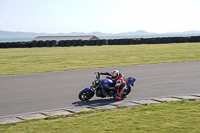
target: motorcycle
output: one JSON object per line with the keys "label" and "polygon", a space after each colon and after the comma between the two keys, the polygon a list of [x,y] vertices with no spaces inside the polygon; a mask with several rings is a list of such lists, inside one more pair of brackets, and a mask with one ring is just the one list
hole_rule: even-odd
{"label": "motorcycle", "polygon": [[[87,101],[93,97],[96,92],[96,96],[99,97],[103,98],[108,97],[114,97],[114,99],[117,93],[117,90],[109,90],[105,88],[110,87],[114,87],[114,84],[112,80],[110,79],[104,78],[106,79],[100,79],[100,75],[99,72],[95,72],[96,77],[94,81],[92,81],[92,86],[84,89],[80,92],[78,96],[81,101]],[[123,92],[122,93],[122,97],[124,97],[130,93],[131,91],[131,86],[134,86],[134,82],[137,80],[133,77],[127,77],[129,78],[125,78],[126,84],[126,86]]]}

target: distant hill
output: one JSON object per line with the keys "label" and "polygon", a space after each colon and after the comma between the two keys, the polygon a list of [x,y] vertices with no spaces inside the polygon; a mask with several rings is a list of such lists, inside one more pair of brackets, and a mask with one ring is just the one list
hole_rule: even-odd
{"label": "distant hill", "polygon": [[25,32],[17,32],[3,31],[0,30],[0,38],[33,38],[39,36],[46,36],[50,34],[43,33],[39,33]]}
{"label": "distant hill", "polygon": [[200,35],[200,31],[193,30],[193,31],[178,32],[166,33],[158,34],[160,33],[150,33],[143,30],[139,30],[134,32],[118,33],[117,34],[109,33],[94,32],[88,33],[80,32],[64,33],[53,34],[41,33],[25,32],[16,32],[4,31],[0,30],[0,38],[34,38],[38,36],[65,36],[82,35],[87,35],[104,36],[127,36],[144,35],[172,35],[176,34],[180,35],[184,35],[188,34],[193,35]]}

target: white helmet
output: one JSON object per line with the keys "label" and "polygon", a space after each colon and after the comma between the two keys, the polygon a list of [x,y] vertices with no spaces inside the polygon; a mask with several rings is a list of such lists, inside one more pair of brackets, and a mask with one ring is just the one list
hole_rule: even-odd
{"label": "white helmet", "polygon": [[114,80],[118,78],[119,76],[119,71],[117,70],[113,70],[111,73],[112,79]]}

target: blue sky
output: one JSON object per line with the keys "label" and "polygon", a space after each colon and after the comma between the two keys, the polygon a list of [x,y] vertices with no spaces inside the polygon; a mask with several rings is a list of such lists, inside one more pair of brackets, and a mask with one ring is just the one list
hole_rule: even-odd
{"label": "blue sky", "polygon": [[35,32],[40,33],[59,33],[82,32],[86,33],[100,31],[98,32],[109,33],[132,32],[139,30],[144,30],[148,32],[164,33],[169,32],[179,32],[191,30],[200,30],[200,0],[0,0],[0,30],[9,31]]}

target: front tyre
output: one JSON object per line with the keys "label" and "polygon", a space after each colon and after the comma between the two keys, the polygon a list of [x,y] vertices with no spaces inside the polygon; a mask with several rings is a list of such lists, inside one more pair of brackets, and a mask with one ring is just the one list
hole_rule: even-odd
{"label": "front tyre", "polygon": [[82,90],[79,94],[78,96],[80,100],[84,101],[88,101],[90,99],[94,96],[94,92],[90,90],[88,91]]}

